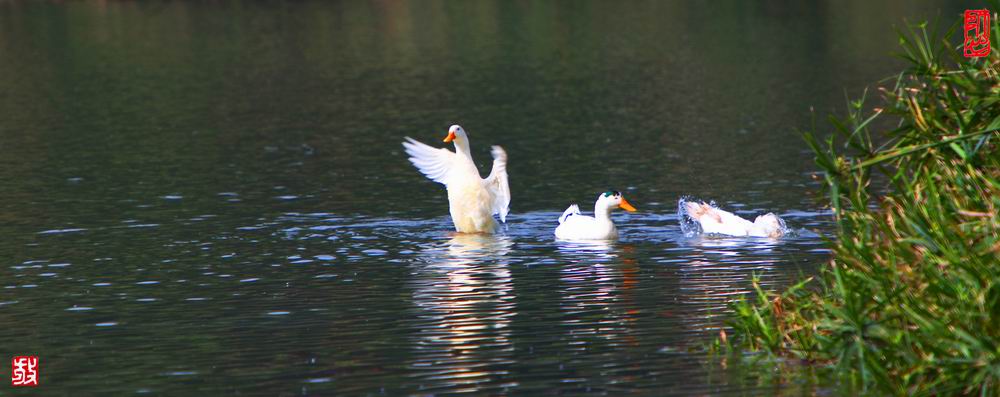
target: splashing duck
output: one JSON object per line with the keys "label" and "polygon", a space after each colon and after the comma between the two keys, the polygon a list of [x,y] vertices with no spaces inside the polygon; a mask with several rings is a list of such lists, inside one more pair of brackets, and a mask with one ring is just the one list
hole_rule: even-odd
{"label": "splashing duck", "polygon": [[484,179],[480,177],[480,173],[472,159],[468,135],[462,127],[456,124],[450,127],[444,143],[454,142],[455,152],[442,148],[435,148],[408,137],[402,144],[409,156],[409,160],[419,171],[432,180],[445,185],[448,193],[449,209],[456,231],[464,233],[493,233],[498,226],[492,215],[499,215],[500,220],[505,223],[505,219],[509,211],[510,195],[506,167],[508,154],[499,146],[492,146],[493,165],[491,173]]}
{"label": "splashing duck", "polygon": [[709,234],[719,234],[733,236],[765,237],[776,238],[783,236],[786,230],[784,221],[776,215],[772,213],[759,216],[752,222],[736,215],[718,208],[713,205],[702,202],[684,202],[681,207],[687,216],[699,223],[704,233]]}
{"label": "splashing duck", "polygon": [[633,213],[636,209],[617,191],[607,191],[599,196],[595,204],[594,217],[582,215],[577,204],[571,205],[559,218],[560,225],[554,230],[557,238],[565,240],[608,240],[617,238],[618,233],[610,217],[611,211],[616,208],[621,208]]}

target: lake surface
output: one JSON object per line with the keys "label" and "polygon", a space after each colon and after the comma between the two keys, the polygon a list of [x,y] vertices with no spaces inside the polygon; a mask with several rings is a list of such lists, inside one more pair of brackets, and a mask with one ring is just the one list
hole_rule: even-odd
{"label": "lake surface", "polygon": [[[472,392],[526,394],[697,394],[807,392],[830,387],[719,364],[701,349],[724,328],[730,302],[750,292],[754,274],[768,288],[782,288],[812,273],[829,258],[821,236],[831,234],[830,214],[818,202],[811,155],[797,133],[810,127],[810,107],[821,115],[843,108],[844,97],[898,71],[892,24],[940,15],[951,25],[963,8],[936,2],[839,3],[597,2],[100,2],[0,2],[0,344],[1,362],[21,353],[40,356],[41,389],[1,389],[0,394],[307,395],[386,395]],[[443,187],[424,178],[407,161],[399,142],[407,135],[438,147],[453,122],[467,129],[476,159],[488,173],[489,145],[500,144],[510,153],[511,216],[497,236],[454,234]],[[687,237],[678,226],[677,200],[685,195],[710,200],[749,218],[772,210],[784,217],[794,234],[781,240]],[[557,216],[572,202],[589,211],[599,192],[617,188],[641,211],[613,215],[623,237],[616,243],[576,244],[553,240]]]}

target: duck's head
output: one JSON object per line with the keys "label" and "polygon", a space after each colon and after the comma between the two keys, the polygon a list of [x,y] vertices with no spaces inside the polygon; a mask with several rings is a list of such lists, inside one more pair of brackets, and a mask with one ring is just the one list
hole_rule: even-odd
{"label": "duck's head", "polygon": [[610,190],[601,194],[598,199],[598,203],[602,203],[606,208],[611,209],[618,207],[630,212],[635,212],[636,210],[622,195],[619,191]]}
{"label": "duck's head", "polygon": [[463,128],[459,125],[455,124],[450,127],[447,135],[443,141],[447,143],[449,142],[456,141],[460,142],[467,140],[467,135]]}

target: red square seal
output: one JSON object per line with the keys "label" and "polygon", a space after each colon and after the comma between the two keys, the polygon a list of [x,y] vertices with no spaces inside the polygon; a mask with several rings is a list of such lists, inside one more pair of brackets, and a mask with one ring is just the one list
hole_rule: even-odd
{"label": "red square seal", "polygon": [[980,10],[966,10],[964,16],[963,22],[964,38],[964,57],[985,57],[989,55],[991,50],[989,33],[991,28],[990,21],[990,12],[985,8]]}
{"label": "red square seal", "polygon": [[12,386],[18,387],[27,386],[34,387],[38,386],[38,356],[15,356],[12,361]]}

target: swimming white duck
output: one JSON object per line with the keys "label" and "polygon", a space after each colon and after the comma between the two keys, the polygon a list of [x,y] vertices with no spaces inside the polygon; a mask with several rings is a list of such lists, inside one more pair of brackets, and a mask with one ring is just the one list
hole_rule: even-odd
{"label": "swimming white duck", "polygon": [[633,213],[636,209],[617,191],[607,191],[599,196],[595,204],[595,217],[582,215],[578,205],[574,204],[564,211],[559,220],[560,225],[555,230],[556,238],[567,240],[607,240],[617,238],[618,234],[616,229],[610,218],[610,214],[613,209],[619,207]]}
{"label": "swimming white duck", "polygon": [[498,214],[502,223],[509,211],[510,195],[506,167],[508,154],[499,146],[492,146],[492,155],[494,159],[491,173],[487,178],[482,179],[471,155],[468,135],[460,125],[452,125],[444,142],[454,142],[455,152],[442,148],[435,148],[408,137],[403,144],[411,162],[416,166],[418,170],[432,180],[445,185],[448,193],[450,214],[457,231],[465,233],[493,233],[498,226],[492,215]]}
{"label": "swimming white duck", "polygon": [[774,214],[770,213],[756,217],[753,223],[729,212],[720,209],[710,204],[702,202],[682,202],[682,206],[687,215],[700,224],[703,232],[707,234],[720,234],[734,236],[766,237],[777,238],[783,236],[785,229],[784,221]]}

